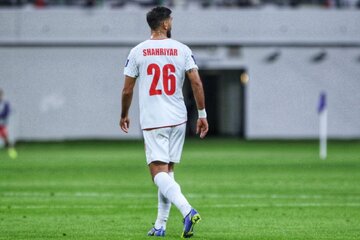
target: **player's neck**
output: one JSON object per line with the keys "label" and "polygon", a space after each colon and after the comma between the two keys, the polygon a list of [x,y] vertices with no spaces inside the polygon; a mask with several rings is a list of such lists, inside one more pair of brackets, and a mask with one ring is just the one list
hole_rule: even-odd
{"label": "player's neck", "polygon": [[155,40],[160,40],[169,38],[167,36],[167,35],[166,31],[163,31],[159,30],[157,31],[151,31],[151,35],[150,39]]}

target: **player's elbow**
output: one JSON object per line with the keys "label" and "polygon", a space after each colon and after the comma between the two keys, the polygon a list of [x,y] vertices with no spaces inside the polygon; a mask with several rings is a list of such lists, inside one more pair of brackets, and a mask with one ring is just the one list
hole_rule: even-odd
{"label": "player's elbow", "polygon": [[192,87],[194,90],[197,89],[202,89],[203,87],[202,83],[200,79],[199,79],[195,81],[192,81],[191,83]]}
{"label": "player's elbow", "polygon": [[133,92],[133,89],[131,88],[124,88],[122,92],[123,96],[132,96]]}

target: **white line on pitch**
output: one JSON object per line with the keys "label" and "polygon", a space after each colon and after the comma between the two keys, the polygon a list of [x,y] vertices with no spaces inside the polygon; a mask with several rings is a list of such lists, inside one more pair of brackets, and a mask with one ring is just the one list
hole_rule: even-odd
{"label": "white line on pitch", "polygon": [[219,204],[211,205],[211,207],[218,208],[239,208],[258,207],[280,207],[278,208],[285,207],[360,207],[360,203],[273,203],[269,204]]}
{"label": "white line on pitch", "polygon": [[[287,194],[225,194],[186,194],[187,197],[192,198],[217,199],[337,199],[341,200],[360,199],[360,195],[345,195],[341,194],[337,195],[305,194],[293,194],[295,195]],[[111,193],[107,192],[103,193],[99,192],[1,192],[0,196],[5,197],[24,197],[35,198],[58,197],[64,197],[73,198],[71,197],[80,198],[84,197],[87,198],[153,198],[157,195],[154,193]]]}
{"label": "white line on pitch", "polygon": [[0,209],[100,209],[113,208],[117,208],[120,206],[112,205],[12,205],[8,206],[0,206]]}
{"label": "white line on pitch", "polygon": [[[360,203],[338,203],[340,204],[334,203],[286,203],[282,204],[278,203],[273,203],[275,204],[218,204],[210,205],[212,204],[201,205],[202,208],[275,208],[279,208],[300,207],[339,207],[343,208],[350,207],[358,208],[360,207]],[[155,207],[153,206],[133,205],[129,205],[128,208],[142,209],[153,208]]]}
{"label": "white line on pitch", "polygon": [[[348,208],[346,207],[358,208],[360,207],[360,203],[282,203],[284,204],[277,203],[272,204],[216,204],[212,205],[210,204],[202,205],[202,208],[278,208],[301,207],[308,207],[306,208],[315,207],[335,207]],[[108,209],[124,207],[124,205],[13,205],[9,206],[0,206],[0,209]],[[154,206],[150,205],[129,205],[125,207],[133,209],[147,209],[154,208]]]}

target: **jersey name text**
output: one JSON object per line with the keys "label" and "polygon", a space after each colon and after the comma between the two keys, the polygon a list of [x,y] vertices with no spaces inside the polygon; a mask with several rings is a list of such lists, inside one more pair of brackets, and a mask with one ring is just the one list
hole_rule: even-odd
{"label": "jersey name text", "polygon": [[143,49],[143,56],[178,56],[178,49],[170,48],[150,48],[146,49]]}

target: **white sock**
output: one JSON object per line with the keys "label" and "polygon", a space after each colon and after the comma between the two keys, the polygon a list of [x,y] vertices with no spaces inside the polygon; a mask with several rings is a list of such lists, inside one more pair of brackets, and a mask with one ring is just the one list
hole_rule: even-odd
{"label": "white sock", "polygon": [[177,207],[183,216],[184,218],[191,210],[191,206],[182,193],[179,184],[165,172],[160,172],[154,177],[154,181],[155,183],[158,187],[161,193],[172,203]]}
{"label": "white sock", "polygon": [[[171,207],[171,202],[162,194],[160,190],[158,190],[158,212],[154,227],[159,230],[162,226],[164,230],[166,229],[166,225],[169,215]],[[168,174],[173,180],[174,178],[174,172],[169,172]]]}

